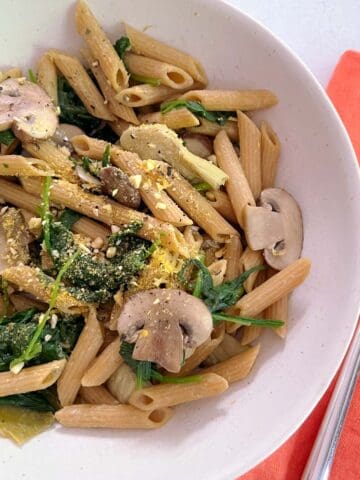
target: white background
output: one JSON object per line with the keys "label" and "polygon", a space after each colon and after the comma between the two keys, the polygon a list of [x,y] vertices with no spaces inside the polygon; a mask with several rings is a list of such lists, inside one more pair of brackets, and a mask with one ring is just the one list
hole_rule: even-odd
{"label": "white background", "polygon": [[360,50],[360,0],[226,0],[239,8],[266,26],[292,49],[309,67],[323,86],[326,87],[332,72],[341,54],[347,49]]}

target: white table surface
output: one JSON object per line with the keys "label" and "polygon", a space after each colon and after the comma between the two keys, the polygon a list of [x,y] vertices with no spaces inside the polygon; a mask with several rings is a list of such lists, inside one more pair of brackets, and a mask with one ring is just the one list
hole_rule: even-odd
{"label": "white table surface", "polygon": [[304,61],[325,88],[332,72],[341,54],[347,49],[360,50],[360,0],[227,0],[228,3],[232,4],[262,23],[284,42]]}

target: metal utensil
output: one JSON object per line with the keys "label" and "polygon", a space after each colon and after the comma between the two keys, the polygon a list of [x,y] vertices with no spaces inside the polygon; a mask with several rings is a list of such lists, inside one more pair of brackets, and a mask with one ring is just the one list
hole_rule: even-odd
{"label": "metal utensil", "polygon": [[358,376],[360,368],[360,325],[358,324],[356,331],[350,346],[340,374],[325,415],[308,461],[302,476],[302,480],[325,480],[329,479],[331,469],[340,435],[351,400]]}

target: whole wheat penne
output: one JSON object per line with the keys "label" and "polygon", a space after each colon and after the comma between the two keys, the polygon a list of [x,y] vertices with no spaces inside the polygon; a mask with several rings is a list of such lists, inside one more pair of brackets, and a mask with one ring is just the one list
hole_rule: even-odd
{"label": "whole wheat penne", "polygon": [[274,186],[277,171],[281,145],[278,137],[275,132],[270,125],[266,122],[262,122],[260,126],[261,138],[261,157],[262,179],[262,189],[270,188]]}
{"label": "whole wheat penne", "polygon": [[97,386],[106,382],[111,375],[115,372],[118,367],[122,364],[123,360],[119,352],[121,343],[120,338],[116,338],[102,351],[86,371],[81,380],[81,385],[85,387]]}
{"label": "whole wheat penne", "polygon": [[10,395],[21,394],[34,391],[42,390],[47,388],[56,382],[64,369],[66,362],[65,358],[40,365],[24,368],[17,374],[10,372],[0,372],[0,397],[4,397]]}
{"label": "whole wheat penne", "polygon": [[[91,194],[86,192],[79,186],[63,180],[53,180],[51,192],[51,200],[108,225],[125,225],[136,221],[144,223],[142,227],[139,231],[139,235],[150,240],[158,240],[172,251],[175,251],[187,257],[189,253],[182,235],[176,228],[169,224],[160,222],[154,218],[141,212],[136,211],[109,200],[102,196]],[[42,190],[42,182],[34,178],[24,178],[22,181],[23,187],[30,193],[39,195]]]}
{"label": "whole wheat penne", "polygon": [[226,332],[221,342],[217,347],[204,361],[204,365],[211,366],[229,359],[230,358],[243,352],[246,350],[246,347],[241,346],[241,344],[236,338]]}
{"label": "whole wheat penne", "polygon": [[124,55],[124,61],[129,72],[142,77],[146,77],[158,80],[162,84],[174,89],[185,89],[191,87],[194,82],[192,77],[184,70],[171,64],[153,59],[148,57],[128,52]]}
{"label": "whole wheat penne", "polygon": [[225,131],[221,131],[216,135],[214,142],[214,149],[219,166],[229,177],[225,185],[238,222],[240,226],[243,226],[243,208],[247,205],[255,205],[255,201],[243,169],[232,145]]}
{"label": "whole wheat penne", "polygon": [[255,199],[259,197],[262,189],[261,166],[261,135],[259,130],[253,121],[245,114],[238,110],[237,112],[239,133],[240,157],[241,164]]}
{"label": "whole wheat penne", "polygon": [[169,408],[163,408],[150,410],[145,412],[129,405],[101,405],[82,404],[78,405],[67,406],[56,412],[55,417],[57,421],[65,427],[80,428],[99,428],[122,429],[152,429],[161,427],[168,422],[173,415],[173,410]]}
{"label": "whole wheat penne", "polygon": [[99,63],[91,53],[88,49],[83,49],[81,52],[96,79],[98,84],[105,99],[108,103],[108,107],[111,113],[120,118],[128,122],[135,124],[139,124],[136,114],[132,108],[123,105],[115,98],[116,94],[116,90],[112,87],[101,68]]}
{"label": "whole wheat penne", "polygon": [[47,304],[36,299],[32,297],[26,295],[22,293],[17,292],[10,294],[10,300],[16,311],[21,311],[26,310],[31,308],[35,308],[40,311],[44,311],[47,310]]}
{"label": "whole wheat penne", "polygon": [[224,324],[220,324],[214,328],[209,339],[201,345],[195,349],[193,353],[186,361],[179,373],[178,373],[173,376],[180,377],[185,376],[194,370],[216,349],[221,343],[224,337],[225,329]]}
{"label": "whole wheat penne", "polygon": [[225,379],[230,384],[243,379],[247,377],[251,370],[254,364],[259,352],[260,348],[260,344],[253,347],[250,347],[246,350],[224,361],[212,366],[202,370],[205,374],[212,373],[219,375]]}
{"label": "whole wheat penne", "polygon": [[[239,260],[240,265],[243,271],[246,271],[254,267],[259,266],[264,264],[264,259],[263,255],[261,251],[254,251],[247,247],[244,251]],[[244,283],[244,287],[246,292],[250,292],[253,288],[256,280],[260,272],[258,271],[252,273]]]}
{"label": "whole wheat penne", "polygon": [[125,26],[127,36],[129,37],[132,49],[136,53],[174,65],[184,70],[190,74],[193,79],[205,86],[208,82],[204,69],[198,60],[191,56],[177,49],[157,40],[127,24]]}
{"label": "whole wheat penne", "polygon": [[75,57],[56,50],[51,50],[49,54],[55,63],[57,67],[64,76],[81,100],[89,113],[93,116],[101,119],[111,121],[115,119],[115,118],[106,105],[103,97],[79,60]]}
{"label": "whole wheat penne", "polygon": [[268,90],[192,90],[182,95],[182,99],[200,102],[205,109],[212,111],[234,111],[239,110],[243,111],[254,110],[270,107],[276,104],[278,100],[275,94]]}
{"label": "whole wheat penne", "polygon": [[188,129],[190,132],[195,133],[203,134],[208,136],[215,137],[220,131],[225,130],[227,134],[231,141],[238,141],[238,126],[236,121],[230,119],[223,125],[201,118],[199,120],[200,124],[199,126],[195,126]]}
{"label": "whole wheat penne", "polygon": [[232,280],[238,277],[242,272],[239,261],[240,257],[242,253],[242,246],[241,241],[239,236],[233,236],[227,244],[226,243],[224,257],[227,263],[227,267],[224,279],[226,281]]}
{"label": "whole wheat penne", "polygon": [[156,162],[157,166],[156,170],[160,174],[168,181],[168,185],[165,189],[176,202],[189,216],[198,225],[208,233],[210,237],[216,241],[222,242],[226,241],[234,235],[238,235],[238,232],[211,206],[207,199],[200,194],[188,181],[173,169],[169,173],[168,165],[163,162]]}
{"label": "whole wheat penne", "polygon": [[49,176],[53,175],[54,173],[44,161],[34,158],[30,158],[19,155],[4,155],[0,157],[0,176],[21,176],[25,177],[30,176],[36,177]]}
{"label": "whole wheat penne", "polygon": [[[147,206],[156,218],[161,221],[168,222],[175,226],[181,226],[191,225],[192,221],[176,204],[167,194],[164,190],[159,189],[153,181],[147,175],[142,162],[138,155],[131,152],[124,151],[116,146],[112,146],[110,152],[111,162],[130,176],[130,180],[136,181],[142,199]],[[87,155],[94,159],[101,160],[104,150],[106,146],[106,142],[83,135],[72,137],[72,144],[79,155]]]}
{"label": "whole wheat penne", "polygon": [[263,330],[263,328],[255,325],[250,325],[252,326],[245,326],[242,330],[241,340],[241,344],[242,346],[246,346],[252,343],[257,339],[258,339],[261,334]]}
{"label": "whole wheat penne", "polygon": [[40,141],[23,143],[23,148],[34,157],[42,160],[46,162],[49,168],[62,178],[71,182],[76,183],[78,182],[78,178],[74,171],[74,165],[70,158],[70,151],[65,147],[61,147],[51,140]]}
{"label": "whole wheat penne", "polygon": [[174,384],[161,384],[135,391],[129,399],[129,403],[140,410],[150,411],[156,409],[180,404],[198,400],[223,393],[228,387],[227,381],[222,377],[218,375],[210,373],[210,374],[205,373],[200,380],[192,383]]}
{"label": "whole wheat penne", "polygon": [[110,392],[103,386],[95,386],[91,387],[80,387],[79,393],[82,403],[88,404],[103,405],[118,405],[118,402],[116,398],[112,396]]}
{"label": "whole wheat penne", "polygon": [[124,89],[116,95],[116,99],[124,105],[128,107],[138,107],[156,104],[168,99],[174,96],[177,91],[169,87],[164,85],[154,86],[147,84],[140,84],[142,85],[137,85]]}
{"label": "whole wheat penne", "polygon": [[[120,118],[119,118],[112,122],[108,122],[108,124],[115,133],[120,137],[125,130],[130,126],[130,123]],[[127,108],[129,107],[125,107],[123,108]]]}
{"label": "whole wheat penne", "polygon": [[192,252],[191,256],[195,256],[199,251],[203,242],[203,238],[197,227],[187,226],[184,230],[183,234],[186,241],[189,246],[191,252]]}
{"label": "whole wheat penne", "polygon": [[14,183],[4,179],[0,178],[0,187],[1,197],[8,202],[19,208],[23,208],[34,213],[39,205],[39,198],[26,192],[22,187]]}
{"label": "whole wheat penne", "polygon": [[113,88],[117,92],[128,86],[128,74],[123,62],[115,50],[110,41],[85,2],[86,1],[80,0],[77,5],[75,13],[75,19],[77,31],[83,38],[87,44],[93,56],[99,63],[103,72]]}
{"label": "whole wheat penne", "polygon": [[[14,284],[27,293],[34,295],[37,299],[46,303],[49,303],[54,282],[54,280],[35,268],[23,265],[19,265],[3,270],[1,274],[4,279]],[[88,310],[89,304],[81,301],[72,296],[65,288],[60,287],[55,306],[62,312],[69,314],[81,313]]]}
{"label": "whole wheat penne", "polygon": [[52,100],[55,105],[58,105],[57,77],[57,73],[55,65],[51,57],[46,53],[41,56],[41,57],[37,65],[37,81],[40,86],[45,90]]}
{"label": "whole wheat penne", "polygon": [[86,217],[83,217],[73,224],[72,229],[73,233],[78,233],[84,235],[93,239],[101,238],[105,242],[107,238],[111,233],[110,229],[107,227]]}
{"label": "whole wheat penne", "polygon": [[265,312],[265,316],[267,319],[280,320],[284,322],[284,325],[275,329],[274,330],[276,334],[282,338],[285,338],[287,333],[288,315],[288,302],[289,296],[285,295],[278,300],[267,308]]}
{"label": "whole wheat penne", "polygon": [[57,390],[60,403],[63,406],[72,404],[75,400],[81,385],[81,380],[89,365],[95,357],[103,341],[103,335],[101,326],[96,317],[96,310],[91,307],[86,318],[86,322],[84,327],[70,356],[64,371],[57,384]]}
{"label": "whole wheat penne", "polygon": [[225,219],[234,224],[237,224],[237,219],[233,208],[227,193],[220,190],[213,190],[206,193],[206,197],[210,203]]}
{"label": "whole wheat penne", "polygon": [[139,115],[139,119],[141,123],[159,123],[167,125],[170,129],[177,130],[184,128],[195,127],[200,124],[200,120],[192,113],[186,108],[180,108],[178,109],[174,109],[169,112],[164,114],[160,112],[155,112]]}
{"label": "whole wheat penne", "polygon": [[261,312],[281,298],[287,295],[303,282],[310,272],[311,263],[309,259],[301,258],[277,273],[272,277],[243,297],[237,302],[235,306],[241,316],[248,317],[253,317]]}

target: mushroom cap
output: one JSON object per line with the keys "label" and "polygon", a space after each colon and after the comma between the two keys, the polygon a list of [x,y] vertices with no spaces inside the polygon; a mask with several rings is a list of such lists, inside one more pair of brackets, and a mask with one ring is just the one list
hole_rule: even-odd
{"label": "mushroom cap", "polygon": [[205,342],[209,337],[213,328],[212,316],[205,304],[199,299],[179,289],[152,289],[139,292],[132,296],[125,304],[118,318],[118,329],[120,338],[131,343],[136,343],[133,355],[133,359],[151,361],[156,363],[171,372],[178,372],[181,367],[184,348],[193,348]]}
{"label": "mushroom cap", "polygon": [[51,99],[43,89],[38,85],[22,78],[20,79],[11,78],[4,81],[0,84],[0,131],[11,127],[18,138],[22,141],[29,141],[33,140],[46,139],[53,136],[58,125],[58,118],[56,108],[53,104]]}
{"label": "mushroom cap", "polygon": [[270,188],[264,190],[260,196],[260,206],[271,206],[273,211],[280,213],[282,220],[283,228],[284,232],[283,239],[273,246],[264,250],[264,256],[267,263],[276,270],[282,270],[300,257],[303,244],[303,224],[301,211],[295,199],[285,190],[278,188]]}

